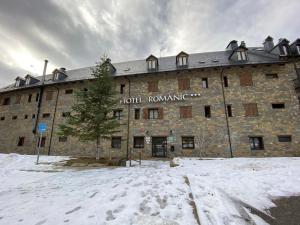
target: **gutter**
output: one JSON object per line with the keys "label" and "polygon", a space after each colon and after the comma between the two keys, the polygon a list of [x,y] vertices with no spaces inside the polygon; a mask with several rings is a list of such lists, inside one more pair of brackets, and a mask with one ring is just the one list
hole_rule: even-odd
{"label": "gutter", "polygon": [[[128,161],[129,159],[129,139],[130,123],[130,114],[131,104],[132,103],[128,104],[128,110],[127,115],[128,113],[127,120],[127,133],[126,148],[126,157]],[[130,79],[126,76],[125,75],[126,81],[127,79],[129,85],[128,90],[128,96],[130,99],[131,95],[131,83]],[[130,157],[131,159],[131,156]]]}
{"label": "gutter", "polygon": [[53,116],[51,127],[50,138],[48,150],[48,154],[49,156],[51,152],[52,140],[54,128],[54,124],[56,115],[58,100],[60,89],[56,87],[55,87],[57,90],[57,92],[55,104]]}
{"label": "gutter", "polygon": [[227,131],[229,147],[230,151],[230,157],[233,158],[232,146],[231,139],[230,129],[229,127],[228,114],[227,110],[225,94],[224,89],[223,76],[224,68],[221,68],[220,78],[222,90],[223,99],[223,103],[225,115]]}

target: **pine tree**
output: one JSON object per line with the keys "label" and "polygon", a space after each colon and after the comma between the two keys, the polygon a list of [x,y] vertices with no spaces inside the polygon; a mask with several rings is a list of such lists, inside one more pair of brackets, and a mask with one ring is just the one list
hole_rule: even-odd
{"label": "pine tree", "polygon": [[117,102],[115,90],[112,75],[112,68],[109,58],[103,57],[99,63],[93,68],[91,75],[95,78],[90,82],[88,82],[87,89],[79,91],[75,93],[76,101],[72,107],[71,115],[67,119],[65,123],[59,126],[59,135],[66,136],[73,136],[84,142],[89,141],[96,141],[96,159],[100,159],[100,142],[102,138],[106,138],[118,131],[117,129],[120,125],[120,124],[113,115],[113,110],[116,106]]}

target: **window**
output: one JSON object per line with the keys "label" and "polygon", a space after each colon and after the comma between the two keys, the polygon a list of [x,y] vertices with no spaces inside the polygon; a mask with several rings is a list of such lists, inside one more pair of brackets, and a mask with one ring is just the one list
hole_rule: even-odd
{"label": "window", "polygon": [[181,67],[186,66],[187,66],[187,61],[188,63],[187,56],[180,56],[176,59],[178,60],[177,65]]}
{"label": "window", "polygon": [[4,98],[3,105],[10,105],[10,98],[8,97],[9,98]]}
{"label": "window", "polygon": [[278,142],[291,142],[292,140],[292,136],[290,135],[278,135]]}
{"label": "window", "polygon": [[121,148],[121,137],[112,137],[111,142],[111,147],[114,148]]}
{"label": "window", "polygon": [[59,142],[67,142],[67,137],[63,136],[59,137]]}
{"label": "window", "polygon": [[285,104],[283,103],[273,103],[272,106],[273,109],[281,109],[285,108]]}
{"label": "window", "polygon": [[253,84],[252,80],[252,76],[253,75],[249,74],[244,73],[246,74],[242,74],[238,77],[240,77],[240,86],[252,86]]}
{"label": "window", "polygon": [[233,116],[232,113],[232,109],[231,105],[227,105],[226,108],[227,106],[227,113],[228,117],[232,117]]}
{"label": "window", "polygon": [[157,66],[156,60],[148,60],[148,69],[151,70],[155,70],[156,68],[156,64]]}
{"label": "window", "polygon": [[35,114],[32,114],[32,119],[35,119]]}
{"label": "window", "polygon": [[53,96],[53,91],[47,91],[46,94],[46,100],[52,100]]}
{"label": "window", "polygon": [[[40,144],[40,147],[45,147],[46,137],[42,137],[42,139],[40,139],[40,137],[38,138],[37,146],[39,147],[39,144]],[[41,143],[40,143],[41,142]]]}
{"label": "window", "polygon": [[125,84],[120,84],[120,94],[124,94],[125,92]]}
{"label": "window", "polygon": [[134,137],[134,148],[144,148],[144,137]]}
{"label": "window", "polygon": [[115,110],[113,113],[114,118],[119,119],[117,120],[121,120],[121,119],[123,115],[123,111],[121,110]]}
{"label": "window", "polygon": [[28,97],[28,103],[30,103],[32,99],[32,94],[29,94]]}
{"label": "window", "polygon": [[224,87],[228,87],[228,77],[227,76],[223,76]]}
{"label": "window", "polygon": [[45,113],[41,115],[43,116],[41,117],[45,118],[49,118],[50,117],[50,113]]}
{"label": "window", "polygon": [[67,89],[66,91],[65,89],[65,94],[72,94],[73,93],[73,89]]}
{"label": "window", "polygon": [[15,104],[20,104],[21,100],[21,95],[16,95],[15,98]]}
{"label": "window", "polygon": [[202,88],[208,88],[208,78],[202,78]]}
{"label": "window", "polygon": [[155,109],[148,109],[148,119],[158,119],[158,109],[157,108]]}
{"label": "window", "polygon": [[298,45],[296,46],[298,54],[300,55],[300,45]]}
{"label": "window", "polygon": [[39,100],[39,95],[41,94],[37,93],[36,96],[36,100],[35,98],[36,102]]}
{"label": "window", "polygon": [[25,141],[25,137],[19,137],[17,146],[23,146]]}
{"label": "window", "polygon": [[280,52],[282,56],[284,56],[288,55],[288,53],[287,46],[283,45],[281,48],[281,51]]}
{"label": "window", "polygon": [[6,120],[5,119],[5,117],[3,115],[0,119],[2,121]]}
{"label": "window", "polygon": [[20,86],[20,79],[16,80],[15,86],[18,87]]}
{"label": "window", "polygon": [[205,116],[206,118],[210,118],[211,116],[211,107],[207,105],[208,106],[204,106]]}
{"label": "window", "polygon": [[247,60],[246,53],[245,51],[237,51],[237,55],[238,61],[240,61]]}
{"label": "window", "polygon": [[29,85],[30,83],[30,78],[27,78],[25,82],[25,85]]}
{"label": "window", "polygon": [[258,116],[258,112],[257,105],[256,103],[247,103],[245,104],[244,105],[245,113],[245,117],[254,117]]}
{"label": "window", "polygon": [[72,114],[69,112],[63,112],[62,115],[62,117],[68,117]]}
{"label": "window", "polygon": [[278,78],[278,74],[276,73],[272,73],[268,74],[265,74],[266,78],[269,79],[277,79]]}
{"label": "window", "polygon": [[158,81],[149,81],[148,84],[148,92],[157,92],[158,90]]}
{"label": "window", "polygon": [[180,106],[180,118],[192,118],[192,106]]}
{"label": "window", "polygon": [[16,114],[15,116],[12,116],[12,120],[16,120],[17,118]]}
{"label": "window", "polygon": [[264,150],[263,139],[263,137],[249,137],[250,147],[251,150]]}
{"label": "window", "polygon": [[190,79],[188,78],[182,78],[177,80],[179,81],[178,82],[179,90],[189,90],[190,88]]}
{"label": "window", "polygon": [[135,121],[136,120],[140,119],[140,109],[135,109],[134,114]]}
{"label": "window", "polygon": [[182,137],[182,149],[194,149],[194,137]]}
{"label": "window", "polygon": [[28,119],[28,115],[26,115],[25,114],[24,119]]}

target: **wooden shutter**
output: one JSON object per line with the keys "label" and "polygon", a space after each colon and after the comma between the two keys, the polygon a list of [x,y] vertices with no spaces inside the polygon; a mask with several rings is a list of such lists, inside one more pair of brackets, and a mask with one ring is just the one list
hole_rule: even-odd
{"label": "wooden shutter", "polygon": [[164,108],[160,107],[158,109],[158,119],[163,119],[164,115],[163,114],[163,109]]}
{"label": "wooden shutter", "polygon": [[180,118],[192,118],[192,106],[181,106],[180,109]]}
{"label": "wooden shutter", "polygon": [[148,84],[148,92],[157,92],[158,90],[158,81],[149,81]]}
{"label": "wooden shutter", "polygon": [[143,111],[143,117],[144,119],[148,119],[149,118],[148,115],[148,108],[144,108]]}
{"label": "wooden shutter", "polygon": [[252,78],[252,74],[250,73],[242,73],[244,74],[240,74],[240,86],[251,86],[253,85]]}
{"label": "wooden shutter", "polygon": [[182,78],[178,79],[178,86],[179,90],[186,90],[190,89],[190,79],[188,78]]}
{"label": "wooden shutter", "polygon": [[248,117],[253,117],[258,116],[257,104],[255,103],[246,103],[245,105],[244,103],[245,112],[245,116]]}

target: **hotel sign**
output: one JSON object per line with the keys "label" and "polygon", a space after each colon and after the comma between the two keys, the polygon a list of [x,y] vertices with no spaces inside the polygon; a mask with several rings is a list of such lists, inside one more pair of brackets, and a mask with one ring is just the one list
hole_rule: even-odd
{"label": "hotel sign", "polygon": [[163,95],[149,96],[145,98],[139,97],[122,98],[120,101],[121,104],[129,104],[133,103],[134,104],[138,104],[143,102],[154,103],[164,102],[183,101],[187,99],[185,98],[192,97],[198,97],[201,95],[199,94],[194,93],[190,94],[173,95],[167,94],[169,95]]}

